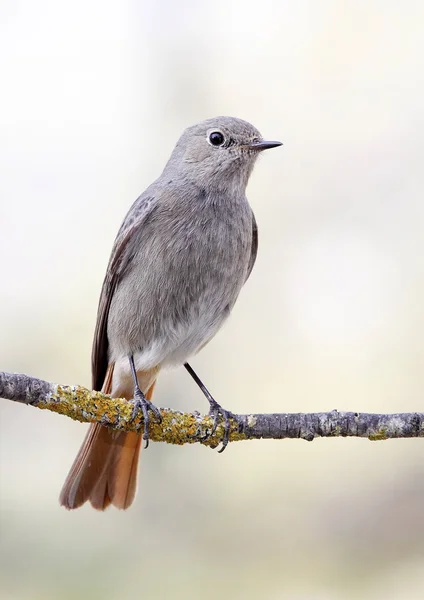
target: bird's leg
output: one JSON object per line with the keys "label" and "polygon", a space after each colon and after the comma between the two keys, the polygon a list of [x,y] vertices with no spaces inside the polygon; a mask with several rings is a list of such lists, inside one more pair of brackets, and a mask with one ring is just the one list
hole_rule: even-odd
{"label": "bird's leg", "polygon": [[228,444],[229,440],[230,426],[231,428],[230,418],[235,418],[233,413],[223,408],[212,396],[206,387],[189,364],[185,362],[184,366],[188,372],[197,384],[207,399],[210,405],[209,415],[213,417],[214,421],[211,432],[208,437],[214,434],[217,428],[219,420],[219,416],[222,416],[224,423],[224,434],[222,442],[222,447],[219,451],[219,453],[223,452]]}
{"label": "bird's leg", "polygon": [[144,429],[143,438],[145,441],[145,448],[147,448],[149,444],[149,434],[148,430],[150,421],[149,410],[153,412],[159,424],[162,420],[162,417],[158,408],[145,397],[139,386],[137,376],[133,355],[129,355],[130,366],[134,381],[134,398],[132,402],[134,406],[131,418],[131,422],[134,420],[140,410],[142,411],[144,422]]}

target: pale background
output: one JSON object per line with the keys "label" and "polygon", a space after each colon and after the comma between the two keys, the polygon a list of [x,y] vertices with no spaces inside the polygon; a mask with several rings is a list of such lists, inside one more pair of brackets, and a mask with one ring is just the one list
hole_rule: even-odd
{"label": "pale background", "polygon": [[[422,2],[310,0],[186,2],[118,0],[60,2],[0,0],[0,185],[1,223],[0,370],[23,372],[61,383],[90,384],[90,352],[99,292],[114,236],[131,202],[159,173],[182,129],[199,120],[224,113],[248,119],[267,137],[284,141],[284,146],[263,155],[247,190],[261,231],[258,261],[227,326],[192,363],[220,403],[236,412],[309,411],[339,409],[382,412],[423,410],[424,370],[424,6]],[[7,599],[235,598],[276,600],[415,599],[424,598],[424,445],[422,439],[372,443],[364,440],[268,441],[234,444],[222,455],[199,446],[176,447],[154,444],[142,456],[140,489],[135,505],[127,512],[96,513],[87,507],[70,514],[58,506],[57,495],[86,429],[82,424],[2,400],[0,436],[0,598]],[[206,402],[184,369],[161,375],[155,402],[176,408],[206,410]]]}

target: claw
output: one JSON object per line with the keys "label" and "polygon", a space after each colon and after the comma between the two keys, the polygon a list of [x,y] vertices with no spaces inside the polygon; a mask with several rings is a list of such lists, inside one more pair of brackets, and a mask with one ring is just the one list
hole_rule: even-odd
{"label": "claw", "polygon": [[222,448],[217,452],[222,453],[229,443],[229,435],[231,426],[230,419],[235,417],[233,413],[222,408],[214,399],[208,390],[189,364],[185,362],[184,366],[194,380],[203,392],[210,405],[209,415],[213,417],[214,421],[211,432],[202,437],[199,441],[203,441],[207,439],[215,433],[219,422],[219,417],[222,416],[224,423],[224,435],[222,441]]}
{"label": "claw", "polygon": [[135,389],[134,400],[131,400],[134,406],[131,417],[130,422],[134,421],[141,409],[143,415],[144,423],[143,441],[145,439],[145,444],[144,448],[147,449],[149,445],[149,433],[148,431],[150,422],[150,418],[149,411],[153,412],[155,416],[158,423],[162,423],[162,417],[160,412],[158,408],[148,400],[146,398],[140,389]]}
{"label": "claw", "polygon": [[224,433],[222,441],[222,447],[217,453],[222,453],[226,448],[229,442],[229,435],[231,427],[230,419],[234,417],[233,413],[223,408],[214,400],[209,400],[210,404],[210,408],[209,415],[213,417],[214,423],[210,435],[206,437],[212,436],[216,431],[219,421],[220,415],[224,421]]}

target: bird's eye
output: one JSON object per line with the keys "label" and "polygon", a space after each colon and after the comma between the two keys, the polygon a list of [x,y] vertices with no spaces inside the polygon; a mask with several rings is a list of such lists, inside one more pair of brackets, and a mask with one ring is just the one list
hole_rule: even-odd
{"label": "bird's eye", "polygon": [[208,136],[208,142],[213,146],[218,147],[223,145],[225,141],[224,135],[223,135],[221,131],[212,131]]}

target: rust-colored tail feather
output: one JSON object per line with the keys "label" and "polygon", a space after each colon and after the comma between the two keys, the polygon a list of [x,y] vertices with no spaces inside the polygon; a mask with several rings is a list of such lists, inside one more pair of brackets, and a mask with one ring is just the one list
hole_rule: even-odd
{"label": "rust-colored tail feather", "polygon": [[[67,477],[59,498],[60,504],[69,509],[77,508],[89,500],[93,507],[98,510],[104,510],[111,504],[120,509],[127,509],[134,500],[137,484],[138,460],[141,448],[142,436],[134,432],[118,432],[96,423],[91,424],[84,441]],[[113,370],[113,365],[108,371],[102,391],[110,394]],[[154,382],[146,393],[146,398],[150,400],[152,396],[154,387]]]}

